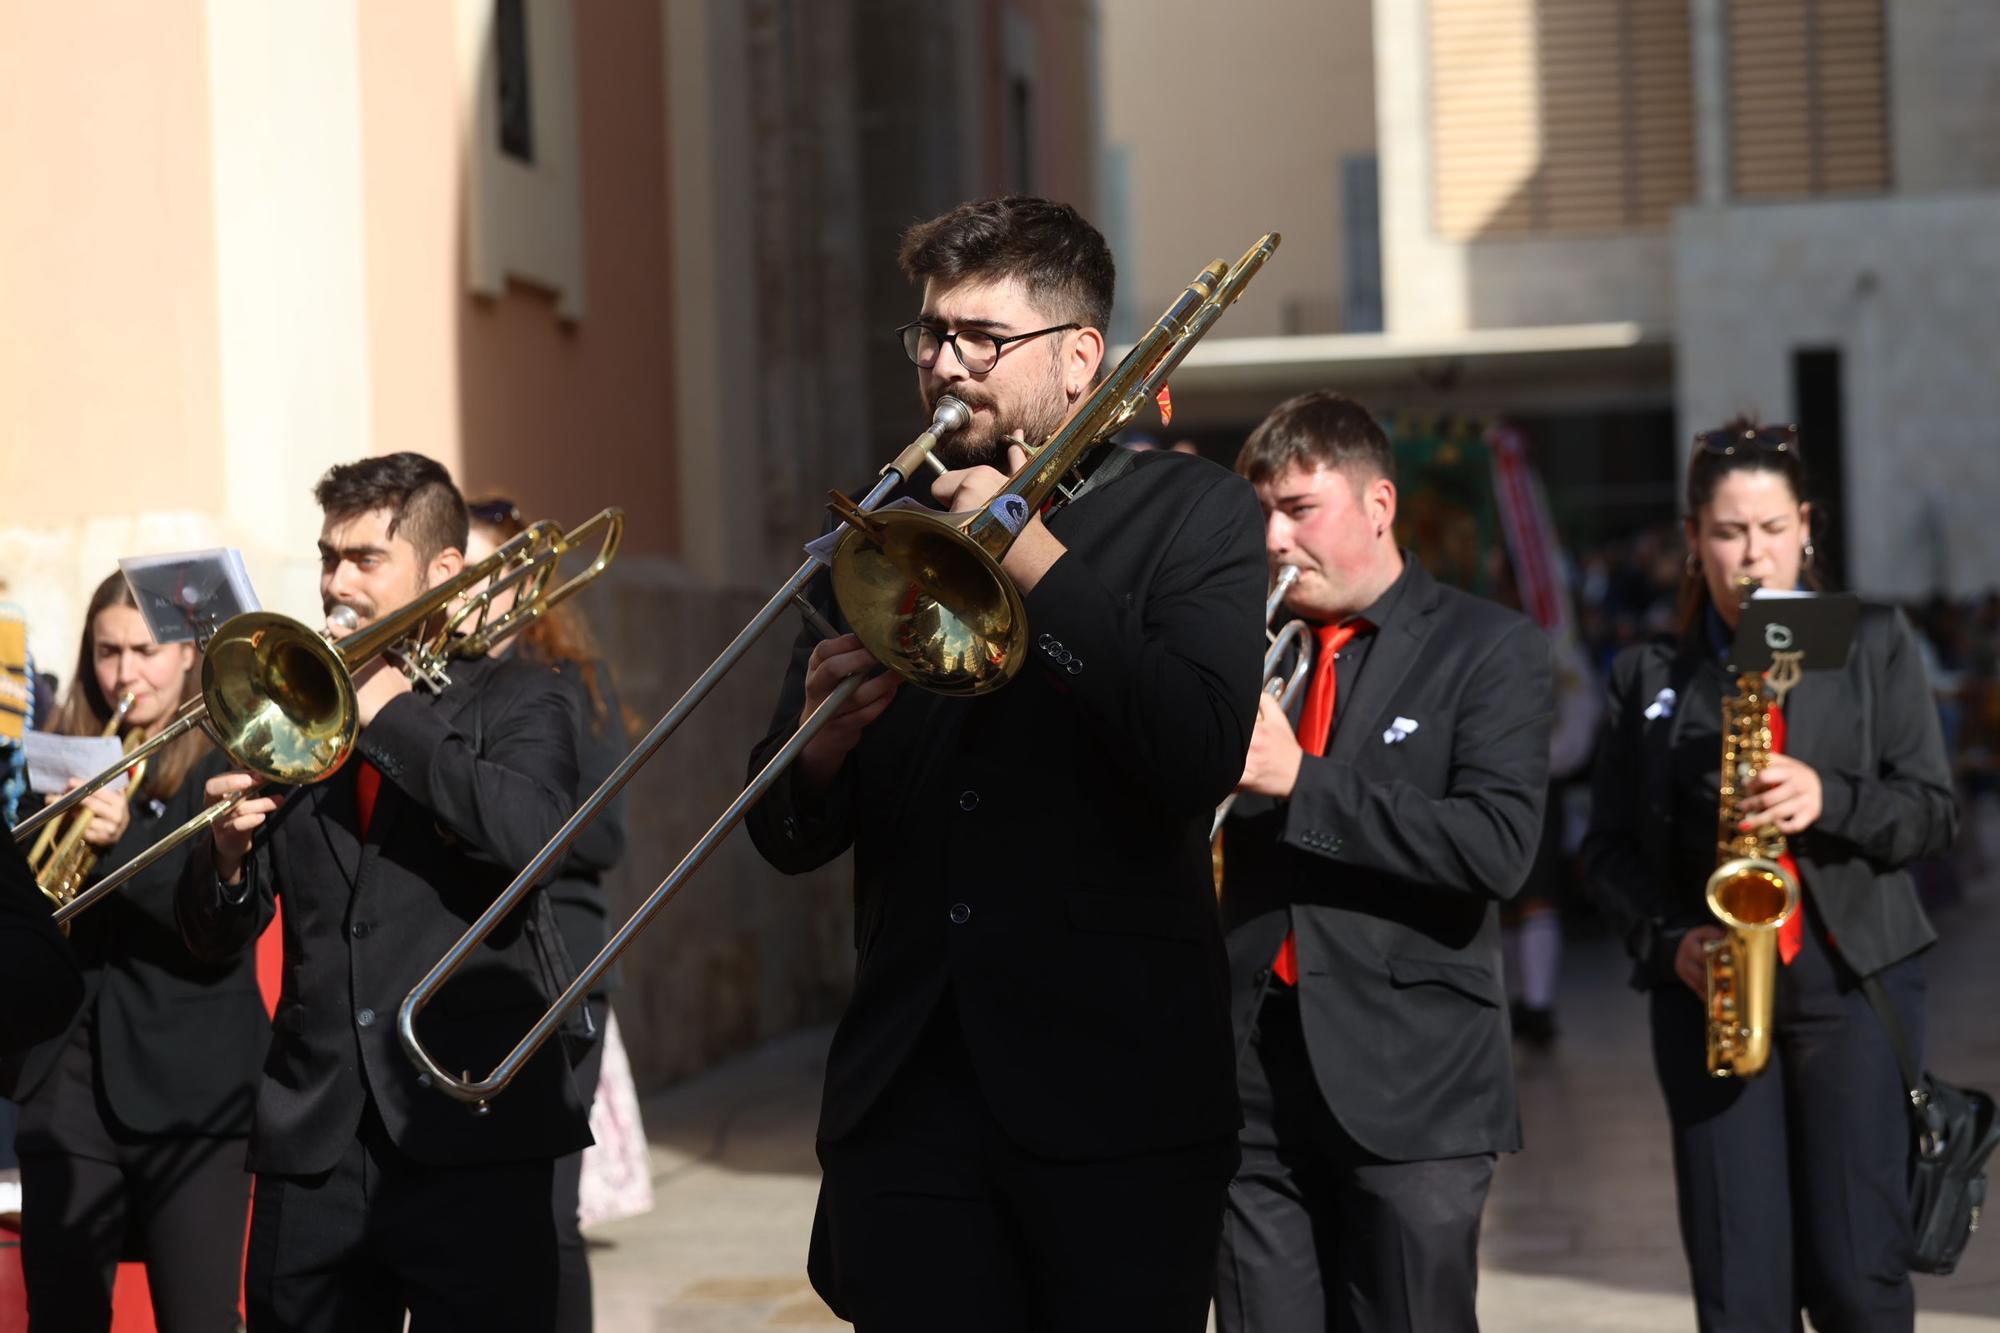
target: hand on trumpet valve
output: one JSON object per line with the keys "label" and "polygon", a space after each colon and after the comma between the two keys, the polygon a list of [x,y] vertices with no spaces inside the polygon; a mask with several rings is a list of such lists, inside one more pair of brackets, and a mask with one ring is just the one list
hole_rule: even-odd
{"label": "hand on trumpet valve", "polygon": [[[127,829],[130,819],[130,805],[125,791],[114,791],[106,787],[83,799],[82,806],[90,812],[90,820],[83,835],[85,843],[100,849],[107,849],[116,844]],[[72,778],[64,790],[71,791],[83,785],[82,779]]]}
{"label": "hand on trumpet valve", "polygon": [[1260,692],[1258,710],[1244,773],[1237,790],[1283,799],[1289,797],[1296,783],[1303,756],[1289,719],[1271,694]]}
{"label": "hand on trumpet valve", "polygon": [[[240,880],[242,865],[249,855],[255,831],[285,802],[282,794],[250,795],[212,826],[216,874],[227,884]],[[252,774],[240,770],[223,773],[208,780],[204,788],[206,804],[213,805],[254,790],[260,781]]]}
{"label": "hand on trumpet valve", "polygon": [[[890,671],[882,671],[859,686],[845,701],[835,715],[802,750],[796,763],[800,776],[810,789],[822,790],[830,784],[867,727],[887,709],[903,679]],[[800,719],[801,725],[849,676],[875,671],[879,665],[854,633],[818,642],[811,655],[805,679],[805,697]]]}

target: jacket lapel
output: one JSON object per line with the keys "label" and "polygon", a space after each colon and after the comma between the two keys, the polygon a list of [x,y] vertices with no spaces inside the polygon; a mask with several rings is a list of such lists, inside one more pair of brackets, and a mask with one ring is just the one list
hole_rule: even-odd
{"label": "jacket lapel", "polygon": [[1410,584],[1404,589],[1402,611],[1393,617],[1396,623],[1377,631],[1377,640],[1371,647],[1350,698],[1336,698],[1334,734],[1327,757],[1352,762],[1370,737],[1380,735],[1379,723],[1399,687],[1407,681],[1435,625],[1440,599],[1437,584],[1421,566],[1412,563]]}
{"label": "jacket lapel", "polygon": [[305,797],[312,805],[312,819],[327,844],[329,851],[351,888],[358,882],[362,854],[355,786],[355,772],[358,758],[350,758],[349,762],[333,776],[308,788]]}

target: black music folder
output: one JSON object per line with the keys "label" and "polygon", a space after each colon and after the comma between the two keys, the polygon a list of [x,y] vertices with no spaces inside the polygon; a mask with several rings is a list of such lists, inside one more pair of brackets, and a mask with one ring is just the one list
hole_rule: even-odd
{"label": "black music folder", "polygon": [[1760,590],[1742,610],[1727,666],[1732,675],[1768,672],[1777,653],[1800,652],[1800,669],[1807,671],[1845,668],[1860,604],[1852,593],[1769,592]]}

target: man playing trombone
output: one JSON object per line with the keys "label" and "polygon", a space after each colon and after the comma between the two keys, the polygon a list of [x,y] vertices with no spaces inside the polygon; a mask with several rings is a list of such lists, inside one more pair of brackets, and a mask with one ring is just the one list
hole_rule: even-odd
{"label": "man playing trombone", "polygon": [[[284,976],[248,1154],[256,1183],[246,1282],[250,1329],[401,1330],[407,1309],[417,1328],[552,1328],[558,1265],[550,1203],[554,1159],[589,1143],[584,1107],[559,1046],[540,1052],[510,1096],[479,1116],[427,1089],[396,1045],[395,1008],[409,988],[562,824],[574,801],[578,737],[560,678],[524,663],[479,656],[451,663],[449,684],[433,690],[381,658],[354,672],[359,751],[336,776],[286,795],[252,795],[200,842],[177,891],[178,920],[191,950],[210,959],[249,947],[283,898]],[[405,452],[333,467],[318,483],[322,600],[332,620],[346,607],[364,628],[460,573],[469,522],[461,496],[442,465]],[[446,1058],[472,1068],[493,1061],[568,977],[568,961],[539,892],[448,987],[424,1029]],[[207,784],[211,802],[252,789],[251,775],[231,772]]]}
{"label": "man playing trombone", "polygon": [[[1084,456],[1080,496],[1027,516],[1001,566],[1025,599],[1029,662],[1007,688],[971,699],[906,690],[887,672],[860,686],[748,818],[757,847],[779,870],[802,873],[854,848],[857,985],[830,1052],[818,1138],[824,1176],[809,1268],[817,1290],[860,1330],[1201,1329],[1237,1119],[1226,1005],[1226,972],[1210,887],[1206,835],[1212,808],[1240,774],[1257,696],[1264,575],[1257,508],[1248,484],[1205,462],[1173,453],[1125,454],[1123,476],[1098,473],[1119,450],[1103,444]],[[973,416],[938,452],[950,467],[926,496],[954,512],[983,507],[1024,459],[1011,437],[1041,442],[1079,408],[1099,376],[1113,289],[1113,262],[1101,235],[1069,206],[1015,196],[968,204],[909,230],[902,267],[923,292],[919,316],[899,331],[927,412],[949,393]],[[842,680],[877,667],[855,635],[798,641],[769,732],[751,759],[759,769]],[[811,595],[829,620],[839,617],[822,579]]]}

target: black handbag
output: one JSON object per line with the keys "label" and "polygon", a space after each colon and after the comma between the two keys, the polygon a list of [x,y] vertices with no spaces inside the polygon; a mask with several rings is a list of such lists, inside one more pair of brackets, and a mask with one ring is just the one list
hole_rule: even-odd
{"label": "black handbag", "polygon": [[1953,1272],[1972,1233],[1977,1231],[1985,1195],[1985,1165],[2000,1143],[1994,1098],[1983,1092],[1952,1085],[1916,1069],[1899,1024],[1878,979],[1869,976],[1862,985],[1888,1031],[1908,1095],[1913,1134],[1911,1164],[1912,1251],[1907,1261],[1914,1271],[1943,1275]]}

